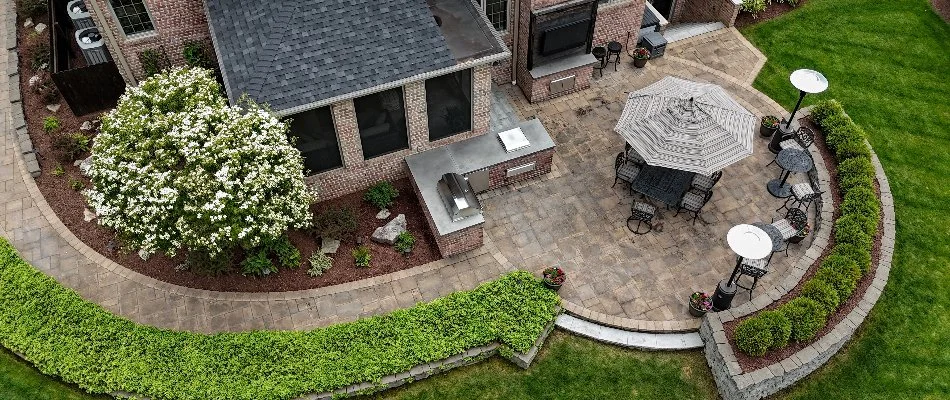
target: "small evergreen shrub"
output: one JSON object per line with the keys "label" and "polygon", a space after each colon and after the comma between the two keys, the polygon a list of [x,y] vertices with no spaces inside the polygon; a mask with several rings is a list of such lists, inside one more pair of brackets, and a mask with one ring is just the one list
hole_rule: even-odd
{"label": "small evergreen shrub", "polygon": [[298,249],[292,244],[287,236],[284,235],[279,238],[269,243],[268,250],[274,254],[281,268],[296,268],[300,266],[302,257]]}
{"label": "small evergreen shrub", "polygon": [[810,114],[813,120],[820,126],[824,127],[823,122],[825,119],[833,115],[840,115],[844,114],[843,106],[837,100],[831,99],[829,100],[823,100],[816,103],[812,108]]}
{"label": "small evergreen shrub", "polygon": [[24,19],[27,18],[38,17],[47,14],[48,10],[48,3],[44,0],[16,0],[16,9],[19,16]]}
{"label": "small evergreen shrub", "polygon": [[162,73],[165,69],[169,68],[170,64],[165,56],[159,50],[153,49],[148,49],[139,53],[138,56],[141,65],[146,78]]}
{"label": "small evergreen shrub", "polygon": [[42,40],[36,44],[31,54],[30,60],[32,69],[36,71],[44,70],[50,70],[51,50],[48,42]]}
{"label": "small evergreen shrub", "polygon": [[739,323],[734,332],[735,343],[739,350],[751,356],[761,356],[765,354],[768,349],[772,347],[773,343],[771,328],[764,320],[756,316],[747,319]]}
{"label": "small evergreen shrub", "polygon": [[871,250],[873,243],[873,238],[866,232],[865,227],[868,225],[860,217],[848,215],[839,218],[835,223],[835,232],[834,230],[836,244],[851,244],[867,251]]}
{"label": "small evergreen shrub", "polygon": [[839,305],[847,301],[855,289],[860,278],[860,270],[854,261],[837,255],[832,255],[825,258],[822,262],[814,279],[823,281],[831,286],[837,292]]}
{"label": "small evergreen shrub", "polygon": [[43,128],[45,133],[50,134],[59,130],[61,126],[60,120],[54,115],[51,115],[44,118],[43,124]]}
{"label": "small evergreen shrub", "polygon": [[823,280],[817,279],[812,279],[804,284],[800,296],[806,298],[812,299],[821,305],[824,310],[829,314],[833,313],[836,310],[839,303],[839,294],[833,287]]}
{"label": "small evergreen shrub", "polygon": [[394,200],[399,194],[397,189],[388,181],[383,181],[374,185],[367,190],[364,195],[364,200],[380,209],[380,210],[388,208],[393,204]]}
{"label": "small evergreen shrub", "polygon": [[241,263],[242,271],[242,275],[266,276],[278,271],[276,266],[270,259],[266,246],[259,246],[259,247],[249,250],[247,256]]}
{"label": "small evergreen shrub", "polygon": [[331,207],[324,211],[319,213],[314,216],[311,231],[313,235],[323,238],[340,239],[348,239],[357,231],[358,225],[358,220],[356,215],[352,209],[344,207]]}
{"label": "small evergreen shrub", "polygon": [[804,342],[813,338],[821,328],[825,325],[827,314],[822,306],[817,302],[811,299],[803,297],[798,297],[779,307],[778,311],[785,315],[791,324],[791,332],[790,339],[799,342]]}
{"label": "small evergreen shrub", "polygon": [[769,349],[779,349],[787,346],[791,333],[791,323],[785,315],[777,311],[772,310],[762,312],[755,317],[762,320],[769,329],[771,333],[771,339],[772,343]]}
{"label": "small evergreen shrub", "polygon": [[841,244],[836,244],[831,253],[831,255],[838,255],[852,260],[854,260],[862,275],[866,274],[870,269],[871,265],[871,255],[869,251],[860,248],[852,244],[840,243]]}
{"label": "small evergreen shrub", "polygon": [[213,58],[209,55],[209,51],[205,43],[198,41],[189,41],[184,43],[182,54],[185,61],[188,66],[208,69],[212,70],[218,68]]}
{"label": "small evergreen shrub", "polygon": [[331,268],[333,263],[333,259],[327,255],[318,250],[314,252],[311,256],[309,260],[311,265],[307,272],[312,277],[316,277],[321,275],[327,271]]}
{"label": "small evergreen shrub", "polygon": [[870,149],[863,138],[853,137],[849,137],[837,145],[835,149],[835,154],[838,161],[850,158],[861,157],[870,159],[871,155]]}
{"label": "small evergreen shrub", "polygon": [[64,157],[68,160],[75,160],[81,155],[91,150],[92,139],[82,132],[75,132],[75,133],[64,135],[60,135],[54,140],[53,145],[56,149],[62,152]]}
{"label": "small evergreen shrub", "polygon": [[856,157],[843,160],[838,165],[838,179],[839,187],[842,192],[847,193],[853,189],[858,187],[873,188],[873,182],[875,175],[874,169],[869,159],[862,157]]}
{"label": "small evergreen shrub", "polygon": [[189,251],[185,264],[188,270],[203,274],[212,275],[221,275],[231,270],[231,260],[232,256],[231,252],[223,252],[213,255],[206,251],[199,249]]}
{"label": "small evergreen shrub", "polygon": [[871,234],[877,226],[876,220],[879,220],[880,206],[879,201],[873,189],[866,187],[857,187],[844,194],[841,204],[841,211],[843,216],[851,216],[855,215],[868,216],[876,221],[871,228],[864,231]]}
{"label": "small evergreen shrub", "polygon": [[766,0],[743,0],[740,6],[740,10],[742,11],[751,13],[754,17],[760,12],[764,11],[766,7]]}
{"label": "small evergreen shrub", "polygon": [[416,240],[412,234],[408,230],[399,234],[394,242],[394,246],[397,251],[404,255],[408,255],[412,250],[414,246]]}
{"label": "small evergreen shrub", "polygon": [[372,258],[370,250],[366,245],[360,245],[352,250],[352,255],[354,258],[354,262],[357,267],[361,267],[365,268],[370,266],[370,262]]}

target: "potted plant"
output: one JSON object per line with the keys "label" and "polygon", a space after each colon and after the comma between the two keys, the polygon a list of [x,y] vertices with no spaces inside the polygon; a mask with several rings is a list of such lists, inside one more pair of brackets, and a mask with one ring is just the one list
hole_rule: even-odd
{"label": "potted plant", "polygon": [[693,292],[689,299],[689,311],[692,316],[697,317],[701,317],[707,313],[712,307],[711,297],[706,292]]}
{"label": "potted plant", "polygon": [[762,116],[761,120],[760,135],[763,137],[769,137],[774,134],[777,130],[779,126],[779,118],[771,115]]}
{"label": "potted plant", "polygon": [[544,283],[547,287],[556,291],[562,286],[566,279],[566,275],[564,271],[560,268],[556,267],[549,267],[544,270],[542,274]]}
{"label": "potted plant", "polygon": [[648,49],[641,47],[634,49],[632,56],[634,59],[634,66],[637,68],[642,68],[646,65],[647,61],[650,57],[650,53]]}
{"label": "potted plant", "polygon": [[789,237],[789,242],[792,243],[798,243],[802,241],[810,232],[810,225],[806,223],[799,231],[796,235],[790,238]]}

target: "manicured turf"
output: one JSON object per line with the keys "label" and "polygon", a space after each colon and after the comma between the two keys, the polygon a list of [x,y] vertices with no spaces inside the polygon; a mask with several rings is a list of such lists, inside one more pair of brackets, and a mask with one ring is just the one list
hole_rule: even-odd
{"label": "manicured turf", "polygon": [[533,399],[698,399],[715,398],[715,388],[704,359],[700,352],[669,353],[632,351],[595,342],[555,331],[549,338],[535,363],[527,370],[522,370],[509,362],[496,357],[478,364],[451,371],[443,375],[432,377],[392,391],[369,397],[366,399],[502,399],[506,400]]}
{"label": "manicured turf", "polygon": [[790,109],[798,96],[787,80],[790,72],[801,67],[820,70],[831,82],[827,93],[807,98],[806,104],[823,97],[840,99],[849,115],[866,130],[891,182],[898,222],[896,253],[888,286],[856,340],[830,364],[782,396],[795,399],[845,399],[902,398],[950,398],[950,214],[950,27],[931,11],[927,0],[809,0],[807,4],[782,18],[745,29],[742,33],[770,58],[754,86]]}
{"label": "manicured turf", "polygon": [[77,387],[65,384],[40,373],[8,351],[0,349],[0,399],[9,400],[35,400],[39,399],[58,400],[77,400],[108,399],[111,397],[89,395]]}

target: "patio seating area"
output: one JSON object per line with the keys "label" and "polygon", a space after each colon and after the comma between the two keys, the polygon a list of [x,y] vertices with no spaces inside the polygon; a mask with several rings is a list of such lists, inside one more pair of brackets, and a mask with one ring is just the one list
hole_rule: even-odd
{"label": "patio seating area", "polygon": [[[614,131],[629,94],[669,76],[719,85],[757,118],[765,114],[786,115],[773,101],[733,77],[673,56],[650,61],[647,69],[633,69],[629,59],[621,60],[618,72],[606,71],[603,78],[593,80],[592,89],[539,104],[530,104],[511,86],[503,87],[521,118],[538,117],[558,144],[552,172],[546,179],[482,195],[486,216],[486,231],[508,263],[537,272],[548,266],[560,266],[570,275],[560,293],[569,312],[588,311],[622,319],[639,320],[644,330],[680,330],[696,328],[699,322],[688,315],[687,297],[694,291],[712,292],[720,280],[726,280],[737,267],[736,256],[726,243],[726,233],[739,224],[780,225],[791,209],[807,209],[808,201],[773,197],[766,188],[769,181],[784,175],[783,169],[769,163],[777,156],[768,150],[768,138],[752,137],[753,153],[713,174],[702,174],[650,165]],[[774,226],[781,236],[773,251],[788,253],[745,263],[741,270],[741,289],[733,301],[734,306],[749,301],[752,286],[758,294],[772,289],[811,245],[811,236],[793,245],[779,226]],[[791,173],[787,178],[788,187],[809,181],[805,173]],[[813,150],[817,168],[825,168],[816,151],[805,146],[804,155]],[[813,222],[815,208],[805,218]]]}

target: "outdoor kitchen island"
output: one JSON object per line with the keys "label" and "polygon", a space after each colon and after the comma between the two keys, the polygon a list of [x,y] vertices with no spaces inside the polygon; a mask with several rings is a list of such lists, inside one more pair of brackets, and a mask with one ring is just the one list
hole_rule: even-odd
{"label": "outdoor kitchen island", "polygon": [[441,254],[445,257],[469,251],[482,246],[484,217],[475,194],[527,179],[535,178],[550,172],[555,145],[552,139],[539,120],[531,119],[519,123],[516,127],[499,132],[490,133],[412,155],[406,158],[413,186]]}

